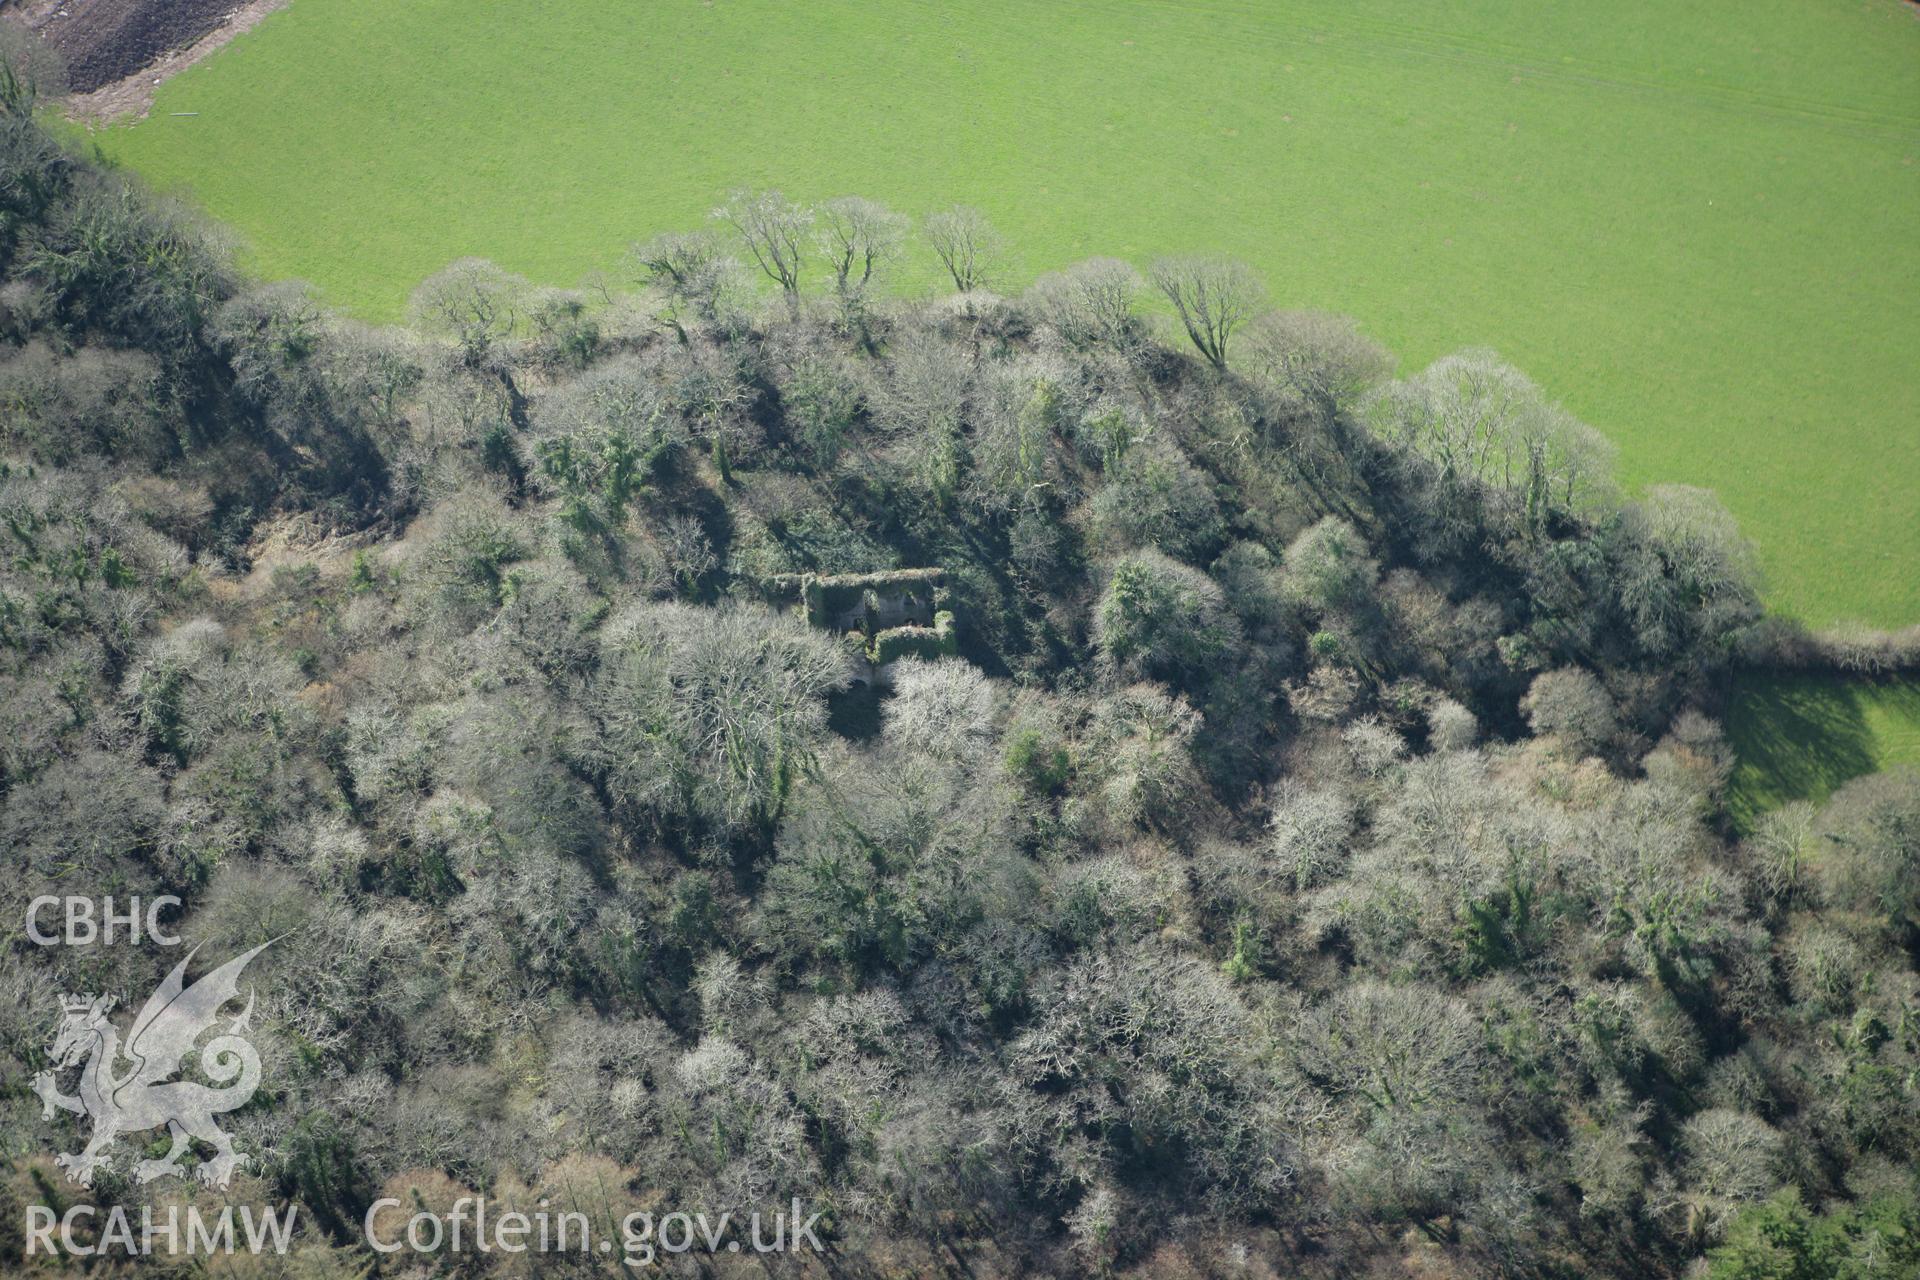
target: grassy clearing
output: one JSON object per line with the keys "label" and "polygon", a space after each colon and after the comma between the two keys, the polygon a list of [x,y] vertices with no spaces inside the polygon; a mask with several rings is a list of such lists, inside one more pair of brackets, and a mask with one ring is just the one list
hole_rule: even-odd
{"label": "grassy clearing", "polygon": [[1760,812],[1791,800],[1821,801],[1850,779],[1896,763],[1920,764],[1920,680],[1869,683],[1824,676],[1751,679],[1736,697],[1726,728],[1740,760],[1730,790],[1730,808],[1737,825],[1744,827]]}
{"label": "grassy clearing", "polygon": [[1620,443],[1629,481],[1684,480],[1717,488],[1761,547],[1774,605],[1821,625],[1845,614],[1888,625],[1920,618],[1920,449],[1914,448],[1920,372],[1905,343],[1920,285],[1920,22],[1898,0],[1545,6],[1526,0],[1136,3],[670,3],[630,6],[464,0],[300,0],[228,50],[163,86],[152,119],[101,135],[106,152],[198,197],[247,238],[258,271],[314,280],[332,300],[371,317],[396,317],[412,284],[458,255],[483,254],[544,281],[570,282],[649,231],[694,225],[729,184],[773,184],[800,198],[859,192],[916,212],[958,198],[981,204],[1024,252],[1019,277],[1100,252],[1142,259],[1170,248],[1218,247],[1256,262],[1284,303],[1353,313],[1413,365],[1465,344],[1493,344]]}

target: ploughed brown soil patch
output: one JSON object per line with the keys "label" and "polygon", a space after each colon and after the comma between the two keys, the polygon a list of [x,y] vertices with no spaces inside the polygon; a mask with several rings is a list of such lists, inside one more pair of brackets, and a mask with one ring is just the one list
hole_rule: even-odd
{"label": "ploughed brown soil patch", "polygon": [[68,87],[76,94],[89,93],[122,80],[162,60],[168,53],[189,47],[223,24],[236,11],[247,6],[244,0],[27,0],[23,3],[0,4],[0,10],[23,21],[60,54],[66,63]]}

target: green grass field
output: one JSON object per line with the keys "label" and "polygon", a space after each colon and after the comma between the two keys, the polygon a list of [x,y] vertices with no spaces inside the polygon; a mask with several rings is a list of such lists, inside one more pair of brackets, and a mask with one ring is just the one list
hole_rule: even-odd
{"label": "green grass field", "polygon": [[[102,148],[238,228],[259,273],[311,279],[330,300],[374,319],[398,317],[411,286],[455,257],[478,253],[545,282],[570,283],[651,231],[694,226],[729,185],[777,185],[798,198],[864,193],[915,213],[959,199],[983,206],[1022,252],[1012,283],[1085,256],[1220,248],[1257,264],[1281,303],[1352,313],[1412,367],[1465,345],[1493,345],[1618,442],[1626,481],[1688,481],[1717,489],[1760,548],[1772,605],[1820,626],[1845,615],[1887,625],[1920,619],[1920,365],[1910,350],[1920,274],[1920,18],[1901,0],[1615,0],[1560,6],[1529,0],[1196,0],[1186,3],[680,2],[622,5],[540,0],[297,0],[249,36],[163,87],[150,120],[100,134]],[[1845,722],[1865,761],[1920,740],[1920,706],[1893,691],[1784,683],[1743,700],[1749,749],[1789,727]],[[1797,786],[1788,771],[1742,777],[1742,793],[1774,799]]]}
{"label": "green grass field", "polygon": [[1736,824],[1744,828],[1760,812],[1790,800],[1822,801],[1843,782],[1893,763],[1920,764],[1920,680],[1867,683],[1822,676],[1788,678],[1754,678],[1738,693],[1726,728],[1739,760],[1730,788],[1730,809]]}

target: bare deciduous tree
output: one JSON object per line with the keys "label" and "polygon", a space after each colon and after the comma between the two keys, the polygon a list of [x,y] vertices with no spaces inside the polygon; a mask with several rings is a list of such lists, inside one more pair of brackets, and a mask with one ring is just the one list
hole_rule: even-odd
{"label": "bare deciduous tree", "polygon": [[971,664],[953,658],[930,662],[915,658],[902,660],[894,676],[894,695],[884,710],[887,741],[905,750],[916,750],[932,757],[972,763],[991,743],[996,695],[991,683]]}
{"label": "bare deciduous tree", "polygon": [[427,327],[452,335],[468,365],[479,365],[497,341],[510,335],[516,324],[519,305],[528,288],[527,281],[482,258],[462,258],[422,283],[411,298],[412,313]]}
{"label": "bare deciduous tree", "polygon": [[1718,1237],[1741,1204],[1763,1198],[1780,1185],[1779,1166],[1783,1143],[1779,1132],[1754,1115],[1726,1108],[1710,1108],[1695,1115],[1682,1127],[1679,1146],[1683,1154],[1685,1181],[1667,1203],[1656,1203],[1655,1208],[1677,1216],[1690,1236]]}
{"label": "bare deciduous tree", "polygon": [[1538,675],[1520,705],[1536,735],[1555,735],[1566,741],[1576,752],[1583,753],[1604,749],[1618,731],[1617,714],[1612,700],[1599,680],[1582,668],[1570,666]]}
{"label": "bare deciduous tree", "polygon": [[1537,385],[1489,351],[1467,351],[1441,359],[1419,375],[1386,387],[1375,401],[1374,420],[1381,433],[1429,461],[1433,467],[1434,506],[1450,524],[1489,516],[1521,528],[1542,531],[1554,510],[1589,513],[1612,502],[1611,446],[1602,436],[1547,399]]}
{"label": "bare deciduous tree", "polygon": [[[700,321],[733,334],[744,327],[745,284],[743,267],[724,251],[720,239],[709,232],[665,233],[630,247],[627,258],[645,281],[660,289],[671,303],[689,306]],[[687,334],[671,310],[664,318],[684,344]]]}
{"label": "bare deciduous tree", "polygon": [[1245,341],[1251,352],[1248,364],[1289,398],[1303,404],[1326,423],[1355,406],[1364,394],[1392,370],[1392,358],[1381,346],[1361,333],[1355,321],[1346,317],[1310,311],[1275,312],[1258,318],[1249,328]]}
{"label": "bare deciduous tree", "polygon": [[951,208],[928,216],[924,225],[927,239],[960,292],[968,293],[987,284],[1002,264],[1004,241],[980,210],[971,206],[957,205]]}
{"label": "bare deciduous tree", "polygon": [[908,219],[877,202],[858,196],[846,196],[827,201],[819,210],[818,244],[834,269],[837,293],[844,297],[865,291],[877,269],[896,256],[909,228]]}
{"label": "bare deciduous tree", "polygon": [[1265,290],[1249,266],[1235,259],[1209,255],[1190,255],[1158,259],[1151,267],[1151,279],[1173,305],[1189,339],[1215,369],[1226,369],[1229,345],[1235,332],[1265,307]]}
{"label": "bare deciduous tree", "polygon": [[1301,1068],[1328,1093],[1367,1110],[1412,1110],[1449,1105],[1473,1094],[1483,1070],[1480,1033],[1467,1006],[1440,991],[1416,985],[1393,986],[1367,978],[1341,990],[1307,1017],[1295,1049]]}
{"label": "bare deciduous tree", "polygon": [[1361,609],[1372,599],[1378,577],[1378,565],[1371,555],[1365,538],[1347,521],[1329,515],[1300,534],[1286,547],[1284,591],[1295,599],[1324,613]]}
{"label": "bare deciduous tree", "polygon": [[644,272],[647,280],[673,293],[690,294],[709,273],[717,259],[723,256],[717,238],[709,232],[667,232],[631,246],[628,259]]}
{"label": "bare deciduous tree", "polygon": [[751,258],[769,278],[779,284],[791,308],[797,310],[800,276],[805,258],[805,247],[815,218],[812,210],[788,200],[777,190],[757,192],[742,189],[733,193],[712,215],[734,228],[744,243]]}
{"label": "bare deciduous tree", "polygon": [[1071,348],[1092,350],[1105,345],[1125,349],[1133,335],[1133,308],[1144,281],[1129,263],[1113,258],[1095,258],[1041,278],[1033,286],[1032,297],[1040,313]]}
{"label": "bare deciduous tree", "polygon": [[848,675],[845,651],[830,639],[796,621],[757,609],[708,610],[681,606],[650,606],[630,610],[606,632],[597,701],[611,792],[625,805],[671,816],[688,808],[728,831],[773,829],[796,781],[812,767],[825,727],[825,695],[844,686]]}

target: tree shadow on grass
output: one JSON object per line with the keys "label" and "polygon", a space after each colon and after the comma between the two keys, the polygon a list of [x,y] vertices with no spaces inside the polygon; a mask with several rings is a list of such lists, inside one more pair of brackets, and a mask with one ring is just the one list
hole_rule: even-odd
{"label": "tree shadow on grass", "polygon": [[1728,792],[1728,811],[1736,829],[1745,832],[1763,812],[1794,800],[1821,802],[1847,781],[1885,767],[1888,743],[1881,741],[1869,714],[1877,710],[1897,723],[1920,726],[1920,681],[1871,681],[1824,675],[1755,675],[1740,678],[1733,693],[1726,730],[1739,760]]}

